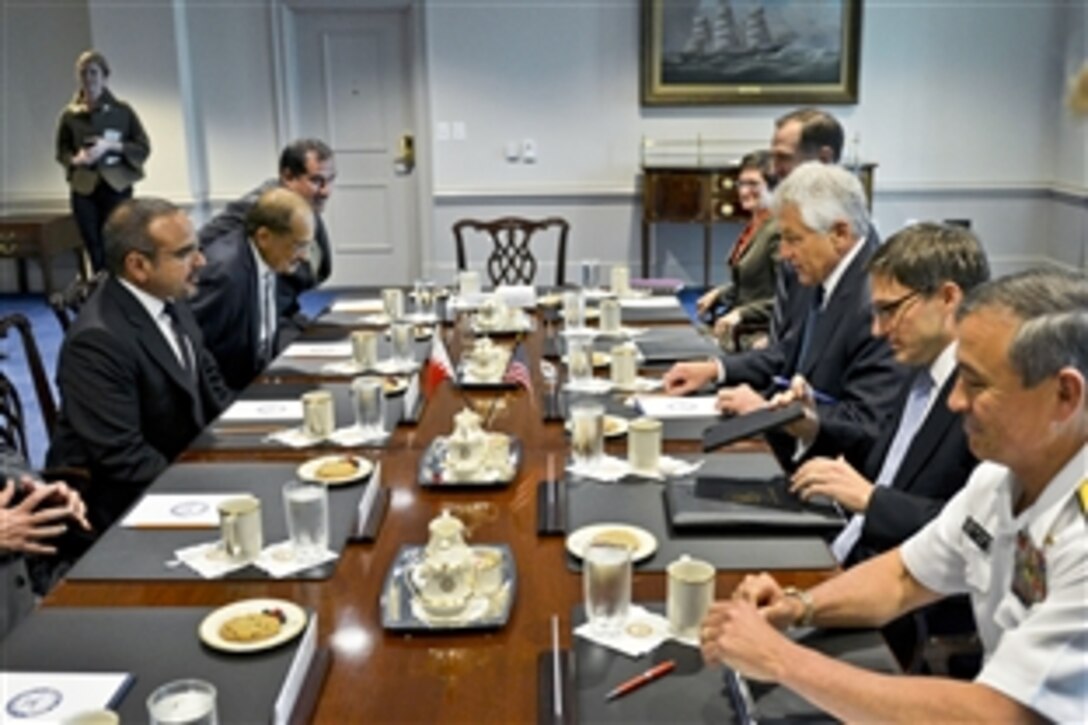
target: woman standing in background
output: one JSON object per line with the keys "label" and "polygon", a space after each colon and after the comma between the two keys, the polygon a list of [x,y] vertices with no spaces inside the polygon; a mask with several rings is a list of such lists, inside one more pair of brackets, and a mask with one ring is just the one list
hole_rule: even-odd
{"label": "woman standing in background", "polygon": [[71,189],[71,204],[73,213],[95,272],[104,268],[104,253],[101,231],[108,216],[119,203],[132,196],[134,183],[143,177],[143,165],[150,152],[149,140],[135,111],[127,104],[116,99],[106,86],[111,70],[104,56],[97,51],[89,50],[82,53],[76,61],[77,93],[62,112],[58,125],[56,140],[56,159],[66,169],[66,177]]}
{"label": "woman standing in background", "polygon": [[[779,236],[777,225],[768,207],[770,199],[769,181],[772,177],[770,152],[756,151],[744,156],[741,161],[738,182],[738,197],[741,208],[752,216],[731,249],[727,264],[730,274],[730,281],[705,293],[697,302],[697,310],[700,315],[711,313],[718,307],[724,307],[724,311],[714,320],[714,333],[723,349],[733,351],[733,330],[739,325],[762,327],[769,326],[774,297]],[[741,339],[741,348],[747,348],[753,343],[753,339]]]}

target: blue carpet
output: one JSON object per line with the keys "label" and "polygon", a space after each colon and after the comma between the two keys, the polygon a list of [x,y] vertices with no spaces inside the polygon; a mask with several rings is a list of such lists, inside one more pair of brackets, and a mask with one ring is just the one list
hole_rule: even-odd
{"label": "blue carpet", "polygon": [[[22,343],[18,335],[9,335],[7,339],[0,338],[0,371],[12,381],[19,393],[27,423],[27,433],[29,452],[32,465],[42,467],[49,444],[41,411],[33,386]],[[49,379],[53,387],[54,400],[59,403],[59,396],[55,388],[56,366],[62,340],[62,331],[43,295],[21,295],[5,294],[0,296],[0,316],[16,313],[21,313],[29,319]],[[329,305],[335,293],[316,290],[304,294],[299,301],[304,314],[312,317]]]}

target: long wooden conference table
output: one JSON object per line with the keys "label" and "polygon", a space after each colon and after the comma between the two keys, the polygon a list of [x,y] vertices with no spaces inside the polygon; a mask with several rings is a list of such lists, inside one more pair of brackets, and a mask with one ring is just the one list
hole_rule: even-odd
{"label": "long wooden conference table", "polygon": [[[561,473],[570,448],[561,423],[545,423],[539,410],[544,389],[539,363],[545,342],[545,324],[523,340],[529,354],[534,394],[523,388],[502,392],[465,392],[445,383],[426,404],[417,425],[399,425],[385,448],[361,449],[362,454],[382,464],[382,484],[391,491],[390,507],[374,543],[348,544],[329,579],[316,581],[237,581],[230,579],[177,581],[65,581],[45,600],[46,612],[63,607],[214,607],[245,598],[268,597],[287,599],[316,612],[319,618],[318,642],[331,653],[331,663],[311,717],[318,722],[530,722],[538,719],[538,656],[551,650],[551,617],[558,615],[562,647],[572,647],[572,609],[583,600],[582,580],[568,565],[563,536],[540,536],[537,529],[537,486],[547,475],[550,456],[555,469]],[[442,632],[407,635],[382,631],[379,607],[379,590],[400,545],[426,543],[428,522],[447,508],[466,523],[472,543],[500,542],[510,545],[517,563],[518,589],[509,623],[499,631],[468,633]],[[417,483],[418,460],[432,438],[450,433],[452,417],[468,400],[485,407],[499,400],[490,428],[518,437],[525,453],[517,479],[509,487],[474,490],[422,489]],[[183,467],[198,462],[302,462],[319,452],[262,446],[187,451],[176,465]],[[633,602],[663,602],[666,596],[664,573],[634,571]],[[781,582],[808,588],[834,573],[825,570],[777,570]],[[273,386],[320,383],[322,375],[266,375],[260,383]],[[727,595],[746,572],[718,571],[717,596]],[[697,441],[667,441],[665,453],[699,452]],[[460,344],[457,326],[443,330],[456,361]],[[609,451],[623,456],[624,443],[608,443]],[[268,480],[277,490],[283,479]]]}

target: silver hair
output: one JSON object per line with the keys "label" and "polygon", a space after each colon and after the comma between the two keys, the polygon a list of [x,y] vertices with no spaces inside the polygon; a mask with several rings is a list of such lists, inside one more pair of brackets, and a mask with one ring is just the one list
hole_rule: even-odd
{"label": "silver hair", "polygon": [[1025,387],[1032,387],[1066,367],[1073,367],[1088,379],[1088,279],[1083,274],[1050,269],[1034,269],[994,280],[979,286],[968,295],[957,311],[957,319],[961,320],[983,308],[1003,307],[1022,321],[1010,345],[1008,353],[1009,362]]}
{"label": "silver hair", "polygon": [[858,178],[841,167],[811,161],[798,166],[778,185],[771,208],[777,217],[787,204],[796,205],[804,225],[816,233],[827,234],[836,222],[844,221],[848,223],[855,238],[864,238],[869,232],[869,219],[864,191]]}

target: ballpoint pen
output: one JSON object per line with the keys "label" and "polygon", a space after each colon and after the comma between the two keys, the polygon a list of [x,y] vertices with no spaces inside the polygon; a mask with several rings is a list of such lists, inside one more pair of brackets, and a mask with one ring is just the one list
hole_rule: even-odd
{"label": "ballpoint pen", "polygon": [[[810,387],[809,389],[813,398],[817,403],[830,405],[837,404],[837,399],[823,392]],[[791,389],[792,385],[791,381],[787,378],[783,376],[774,376],[772,380],[775,386],[785,390]]]}
{"label": "ballpoint pen", "polygon": [[627,694],[669,673],[675,668],[676,664],[675,660],[667,660],[638,675],[629,679],[612,689],[606,696],[606,702]]}

